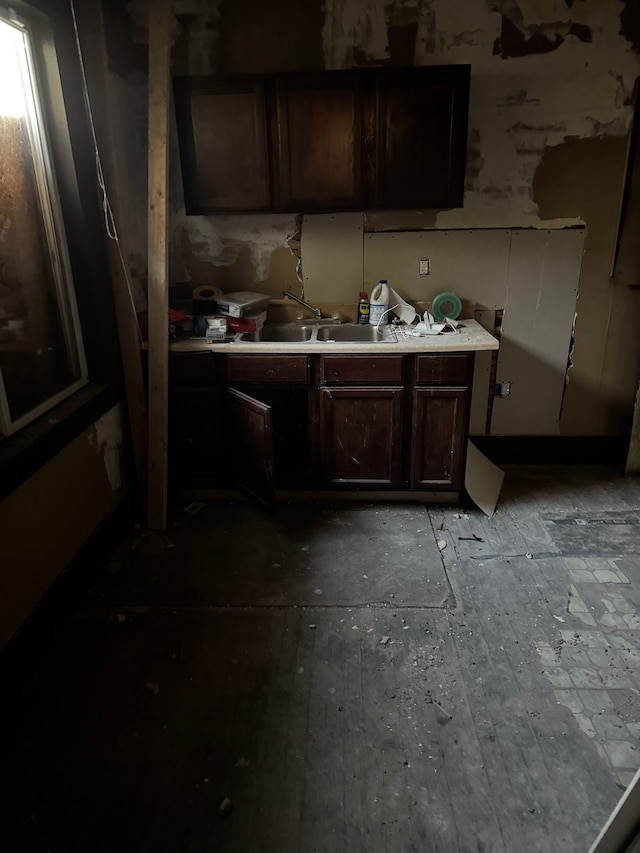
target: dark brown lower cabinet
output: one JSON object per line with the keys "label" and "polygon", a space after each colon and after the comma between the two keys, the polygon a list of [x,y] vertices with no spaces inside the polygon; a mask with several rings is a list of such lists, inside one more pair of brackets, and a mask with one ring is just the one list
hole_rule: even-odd
{"label": "dark brown lower cabinet", "polygon": [[239,355],[231,356],[173,355],[170,364],[172,374],[170,456],[176,484],[185,488],[224,488],[235,485],[269,505],[277,490],[333,489],[461,491],[463,482],[473,364],[472,352],[410,355]]}
{"label": "dark brown lower cabinet", "polygon": [[467,426],[469,390],[463,387],[438,387],[434,388],[414,388],[409,483],[410,489],[459,490],[462,484]]}
{"label": "dark brown lower cabinet", "polygon": [[347,388],[320,388],[320,427],[321,473],[325,485],[378,489],[399,489],[402,484],[402,408],[403,388],[367,387],[351,387]]}

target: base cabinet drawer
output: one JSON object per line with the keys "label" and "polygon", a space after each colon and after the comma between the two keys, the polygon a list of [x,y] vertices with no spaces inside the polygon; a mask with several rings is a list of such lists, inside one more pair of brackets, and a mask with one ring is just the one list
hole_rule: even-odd
{"label": "base cabinet drawer", "polygon": [[466,386],[471,385],[474,359],[473,354],[462,353],[454,354],[434,354],[422,354],[416,357],[416,371],[415,382],[419,385],[444,385],[451,386],[455,385]]}
{"label": "base cabinet drawer", "polygon": [[403,367],[404,363],[402,355],[377,355],[353,355],[322,356],[320,363],[320,381],[324,384],[360,385],[371,384],[379,386],[402,384],[404,372]]}
{"label": "base cabinet drawer", "polygon": [[439,490],[460,490],[462,483],[466,443],[468,388],[415,388],[413,392],[413,407],[409,483],[410,489]]}
{"label": "base cabinet drawer", "polygon": [[254,356],[250,355],[227,356],[227,379],[229,383],[264,384],[280,383],[285,384],[307,384],[309,380],[309,357],[304,355],[293,355],[289,356],[275,355]]}

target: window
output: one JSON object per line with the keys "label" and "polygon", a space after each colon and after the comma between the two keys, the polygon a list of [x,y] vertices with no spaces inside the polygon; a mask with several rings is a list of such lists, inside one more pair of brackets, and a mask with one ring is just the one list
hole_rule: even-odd
{"label": "window", "polygon": [[63,222],[40,100],[34,52],[35,36],[28,22],[0,5],[0,203],[0,435],[7,436],[24,426],[87,383],[87,372]]}

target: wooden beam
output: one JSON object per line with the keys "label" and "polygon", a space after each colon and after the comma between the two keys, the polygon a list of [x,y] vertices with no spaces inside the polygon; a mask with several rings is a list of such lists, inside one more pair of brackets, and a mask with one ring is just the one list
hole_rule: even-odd
{"label": "wooden beam", "polygon": [[149,146],[148,173],[148,294],[149,310],[148,337],[149,359],[148,404],[149,421],[148,438],[148,505],[147,524],[150,529],[165,530],[167,513],[168,387],[168,142],[170,59],[170,32],[171,0],[148,0],[149,16]]}
{"label": "wooden beam", "polygon": [[131,436],[139,508],[142,513],[146,505],[147,487],[147,407],[141,356],[141,345],[138,322],[123,264],[124,251],[120,240],[120,252],[115,241],[108,239],[109,263],[113,288],[116,317],[123,369],[129,428]]}
{"label": "wooden beam", "polygon": [[146,395],[142,365],[139,327],[125,264],[130,251],[126,228],[120,228],[124,219],[121,186],[118,177],[118,148],[115,130],[119,117],[112,101],[112,90],[108,83],[109,73],[102,4],[95,0],[86,0],[75,8],[92,117],[110,205],[118,233],[118,240],[107,238],[107,244],[121,357],[123,368],[126,401],[140,511],[146,512],[147,474],[147,422]]}

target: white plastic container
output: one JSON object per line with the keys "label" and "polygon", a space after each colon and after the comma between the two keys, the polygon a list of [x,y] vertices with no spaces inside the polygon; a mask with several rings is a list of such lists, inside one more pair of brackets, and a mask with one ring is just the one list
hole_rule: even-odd
{"label": "white plastic container", "polygon": [[390,293],[387,280],[380,280],[379,283],[373,290],[370,297],[370,325],[385,325],[388,321],[388,314]]}

